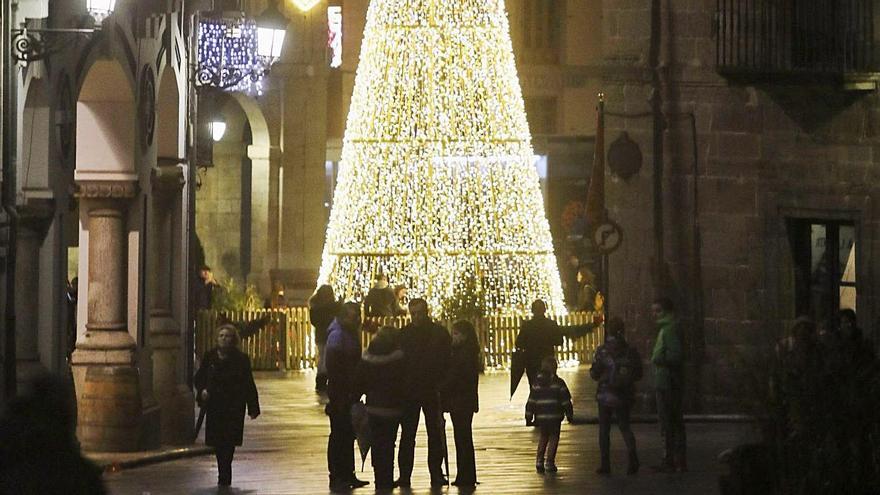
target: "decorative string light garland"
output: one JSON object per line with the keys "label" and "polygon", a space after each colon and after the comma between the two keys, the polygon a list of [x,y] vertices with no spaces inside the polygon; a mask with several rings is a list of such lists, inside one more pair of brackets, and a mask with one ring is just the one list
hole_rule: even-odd
{"label": "decorative string light garland", "polygon": [[524,313],[535,298],[545,299],[553,311],[564,312],[562,290],[533,155],[503,0],[373,0],[370,4],[343,147],[342,157],[318,283],[331,283],[337,295],[350,299],[362,299],[377,271],[386,274],[392,284],[405,283],[411,297],[424,296],[436,311],[445,302],[465,299],[492,314]]}
{"label": "decorative string light garland", "polygon": [[257,52],[257,27],[255,21],[243,18],[202,18],[199,22],[197,84],[201,86],[212,86],[228,91],[238,91],[250,94],[262,94],[262,79],[268,71],[269,65]]}

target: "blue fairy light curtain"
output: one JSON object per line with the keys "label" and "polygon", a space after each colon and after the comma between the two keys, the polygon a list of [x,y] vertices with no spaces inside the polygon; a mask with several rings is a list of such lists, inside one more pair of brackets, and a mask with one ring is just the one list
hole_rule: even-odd
{"label": "blue fairy light curtain", "polygon": [[212,86],[227,91],[239,91],[250,94],[262,94],[262,80],[268,70],[268,64],[257,53],[257,27],[255,21],[248,19],[210,18],[200,20],[199,25],[197,82],[198,86]]}

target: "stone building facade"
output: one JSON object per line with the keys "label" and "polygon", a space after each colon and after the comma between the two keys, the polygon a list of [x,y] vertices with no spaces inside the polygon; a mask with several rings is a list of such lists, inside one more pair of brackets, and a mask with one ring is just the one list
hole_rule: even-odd
{"label": "stone building facade", "polygon": [[[13,29],[77,29],[81,32],[38,32],[37,59],[12,65],[11,95],[7,155],[15,164],[16,257],[14,275],[16,375],[21,386],[35,373],[46,370],[65,375],[72,371],[78,401],[78,435],[84,448],[92,450],[134,450],[190,441],[193,419],[193,397],[188,385],[191,359],[186,344],[190,331],[188,257],[192,185],[187,159],[189,76],[189,40],[181,1],[118,1],[114,13],[94,24],[82,2],[49,2],[35,0],[15,2],[11,17]],[[78,290],[78,301],[70,303],[71,287]]]}
{"label": "stone building facade", "polygon": [[[775,54],[761,40],[749,42],[747,34],[770,24],[747,25],[746,14],[737,21],[718,10],[722,4],[707,0],[634,2],[627,0],[611,0],[602,4],[603,85],[607,103],[607,142],[612,142],[625,132],[644,156],[638,172],[624,179],[610,170],[607,179],[608,215],[623,227],[624,243],[610,258],[611,311],[623,316],[634,338],[647,348],[653,336],[649,305],[656,295],[668,295],[679,305],[688,351],[688,383],[691,411],[739,409],[736,398],[748,394],[750,368],[742,363],[768,352],[798,315],[809,315],[823,323],[840,307],[853,307],[867,336],[877,341],[878,302],[873,283],[880,269],[872,262],[878,249],[877,197],[878,100],[872,59],[855,68],[834,66],[840,51],[804,55],[797,40],[823,40],[828,47],[839,33],[854,31],[818,32],[798,38],[812,26],[793,12],[778,12],[778,19],[797,34],[781,37],[778,46],[790,46],[782,61],[759,58]],[[801,2],[803,8],[816,9],[809,18],[833,18],[846,22],[830,3]],[[722,59],[725,42],[751,56],[728,63]],[[832,57],[822,69],[797,57]],[[868,2],[843,2],[838,8],[862,4],[868,20],[875,19]],[[869,35],[854,44],[875,45],[877,41]]]}

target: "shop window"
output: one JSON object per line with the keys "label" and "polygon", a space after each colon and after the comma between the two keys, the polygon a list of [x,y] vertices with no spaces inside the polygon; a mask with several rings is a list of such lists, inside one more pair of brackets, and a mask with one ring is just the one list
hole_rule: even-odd
{"label": "shop window", "polygon": [[838,310],[844,308],[856,309],[857,282],[856,271],[856,231],[853,223],[836,221],[796,219],[789,219],[788,224],[789,237],[793,252],[795,283],[795,311],[798,316],[804,315],[809,316],[820,322],[835,316]]}

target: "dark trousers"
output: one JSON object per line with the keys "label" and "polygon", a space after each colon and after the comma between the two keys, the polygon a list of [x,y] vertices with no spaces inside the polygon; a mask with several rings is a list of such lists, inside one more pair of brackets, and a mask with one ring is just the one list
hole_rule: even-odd
{"label": "dark trousers", "polygon": [[444,432],[442,428],[439,404],[439,400],[436,394],[429,395],[431,396],[410,402],[406,405],[401,421],[401,432],[400,447],[398,455],[398,463],[401,480],[405,482],[410,480],[414,464],[415,439],[421,411],[424,411],[428,441],[428,466],[432,481],[439,481],[443,479],[442,467],[445,448],[444,441]]}
{"label": "dark trousers", "polygon": [[536,453],[536,466],[544,465],[545,459],[547,464],[554,465],[560,437],[561,429],[561,423],[541,424],[539,441]]}
{"label": "dark trousers", "polygon": [[228,486],[231,484],[232,474],[232,463],[236,446],[232,445],[227,446],[215,446],[215,452],[218,468],[218,484]]}
{"label": "dark trousers", "polygon": [[372,437],[371,456],[375,477],[375,489],[389,489],[393,487],[394,463],[394,451],[400,418],[389,418],[370,414],[369,423]]}
{"label": "dark trousers", "polygon": [[354,447],[355,435],[353,429],[350,408],[350,404],[339,404],[335,405],[331,403],[328,407],[330,419],[330,432],[327,453],[330,481],[349,481],[353,479],[355,470],[354,455]]}
{"label": "dark trousers", "polygon": [[451,417],[453,425],[456,454],[456,461],[457,467],[456,482],[460,484],[467,485],[475,484],[477,480],[476,475],[475,457],[472,431],[473,411],[452,411]]}
{"label": "dark trousers", "polygon": [[686,467],[686,434],[683,414],[682,401],[683,397],[682,388],[679,383],[674,383],[668,388],[657,388],[656,393],[656,398],[658,417],[665,443],[664,464]]}
{"label": "dark trousers", "polygon": [[630,411],[631,407],[629,405],[613,408],[600,404],[598,405],[599,421],[599,443],[601,459],[601,463],[603,467],[609,467],[610,463],[610,435],[612,416],[616,417],[619,429],[626,445],[631,463],[636,459],[636,441],[633,433],[630,427]]}

